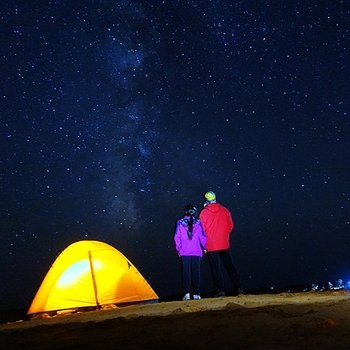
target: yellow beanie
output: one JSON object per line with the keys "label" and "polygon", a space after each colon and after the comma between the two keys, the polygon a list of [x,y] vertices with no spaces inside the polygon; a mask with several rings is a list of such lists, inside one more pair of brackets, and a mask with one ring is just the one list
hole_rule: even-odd
{"label": "yellow beanie", "polygon": [[214,192],[210,191],[209,191],[207,192],[206,192],[204,196],[206,200],[212,202],[210,201],[214,201],[216,200],[216,196]]}

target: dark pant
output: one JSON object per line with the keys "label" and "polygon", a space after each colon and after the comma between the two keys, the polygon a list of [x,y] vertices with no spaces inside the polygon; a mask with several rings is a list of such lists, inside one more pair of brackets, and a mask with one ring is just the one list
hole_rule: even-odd
{"label": "dark pant", "polygon": [[240,279],[232,260],[231,254],[229,249],[225,250],[207,252],[208,259],[214,284],[216,291],[224,291],[224,278],[221,263],[226,271],[233,285],[233,292],[237,293],[240,287]]}
{"label": "dark pant", "polygon": [[193,292],[194,295],[200,295],[200,263],[201,257],[197,256],[181,256],[182,264],[182,280],[183,292],[184,294]]}

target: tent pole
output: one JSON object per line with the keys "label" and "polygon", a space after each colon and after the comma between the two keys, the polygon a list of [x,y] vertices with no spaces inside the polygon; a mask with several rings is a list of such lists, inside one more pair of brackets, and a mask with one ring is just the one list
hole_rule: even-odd
{"label": "tent pole", "polygon": [[88,252],[89,256],[89,260],[91,273],[93,284],[95,298],[96,304],[97,309],[101,309],[101,307],[98,301],[97,290],[97,286],[95,276],[93,264],[91,251]]}

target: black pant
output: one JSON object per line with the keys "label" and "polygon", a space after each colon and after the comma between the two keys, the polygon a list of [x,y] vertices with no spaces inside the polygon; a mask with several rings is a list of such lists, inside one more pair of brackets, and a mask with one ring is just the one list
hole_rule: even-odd
{"label": "black pant", "polygon": [[184,294],[193,292],[194,295],[200,295],[200,263],[201,257],[197,256],[181,256],[182,264],[182,280],[183,292]]}
{"label": "black pant", "polygon": [[237,293],[240,287],[240,279],[232,260],[231,253],[229,249],[225,250],[213,251],[207,252],[208,259],[214,284],[216,291],[224,291],[224,278],[221,264],[223,265],[233,285],[233,293]]}

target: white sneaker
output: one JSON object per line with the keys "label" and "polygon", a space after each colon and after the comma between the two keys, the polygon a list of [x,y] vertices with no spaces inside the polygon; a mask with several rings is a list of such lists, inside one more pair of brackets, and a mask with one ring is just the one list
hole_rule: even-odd
{"label": "white sneaker", "polygon": [[192,299],[190,297],[190,293],[188,293],[186,294],[185,295],[183,298],[184,301]]}
{"label": "white sneaker", "polygon": [[201,299],[200,295],[193,295],[193,299],[196,300],[200,300]]}

